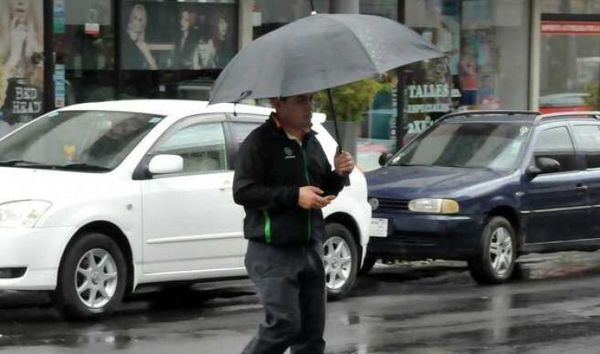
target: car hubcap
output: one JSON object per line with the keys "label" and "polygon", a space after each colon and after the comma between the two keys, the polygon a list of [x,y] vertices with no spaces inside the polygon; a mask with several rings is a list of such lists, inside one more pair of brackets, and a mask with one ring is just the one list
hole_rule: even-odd
{"label": "car hubcap", "polygon": [[75,275],[75,284],[77,293],[80,300],[89,308],[100,308],[106,305],[115,294],[117,286],[118,276],[116,263],[111,254],[102,249],[92,249],[83,255],[78,263]]}
{"label": "car hubcap", "polygon": [[340,289],[346,284],[351,272],[352,262],[350,250],[348,245],[343,238],[337,236],[333,236],[326,241],[324,245],[324,264],[327,287],[331,289]]}
{"label": "car hubcap", "polygon": [[492,267],[498,275],[503,276],[509,269],[513,260],[513,250],[512,239],[509,231],[505,227],[500,227],[495,230],[492,235],[490,245],[490,256]]}

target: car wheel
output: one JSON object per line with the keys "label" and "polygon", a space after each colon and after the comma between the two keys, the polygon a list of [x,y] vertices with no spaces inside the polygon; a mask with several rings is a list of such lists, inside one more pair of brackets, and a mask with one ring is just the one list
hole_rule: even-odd
{"label": "car wheel", "polygon": [[342,298],[348,295],[355,283],[358,269],[358,255],[356,243],[350,231],[344,225],[337,223],[328,223],[325,228],[324,253],[324,259],[325,277],[328,295],[328,298],[333,300]]}
{"label": "car wheel", "polygon": [[57,288],[54,295],[55,303],[67,317],[77,319],[94,319],[110,313],[120,305],[126,286],[126,263],[122,251],[115,241],[103,234],[92,232],[83,235],[74,242],[67,250],[63,258],[59,271]]}
{"label": "car wheel", "polygon": [[363,276],[368,274],[371,271],[375,264],[377,260],[378,259],[371,256],[366,256],[364,260],[363,264],[358,273],[359,276]]}
{"label": "car wheel", "polygon": [[489,218],[489,220],[484,229],[480,242],[478,254],[476,257],[468,262],[470,272],[473,278],[480,284],[497,284],[505,282],[510,278],[515,266],[516,259],[515,234],[513,227],[508,220],[499,216]]}

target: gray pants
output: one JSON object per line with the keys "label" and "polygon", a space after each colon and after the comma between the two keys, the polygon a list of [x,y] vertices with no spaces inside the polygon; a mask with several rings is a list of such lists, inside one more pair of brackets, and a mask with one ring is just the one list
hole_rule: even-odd
{"label": "gray pants", "polygon": [[323,335],[325,320],[325,305],[326,299],[325,280],[322,259],[323,248],[321,242],[314,242],[310,245],[286,248],[272,246],[258,242],[249,241],[245,261],[246,268],[251,279],[256,285],[258,296],[265,311],[265,321],[259,325],[258,333],[247,345],[241,354],[282,354],[289,346],[292,354],[323,354],[325,346]]}

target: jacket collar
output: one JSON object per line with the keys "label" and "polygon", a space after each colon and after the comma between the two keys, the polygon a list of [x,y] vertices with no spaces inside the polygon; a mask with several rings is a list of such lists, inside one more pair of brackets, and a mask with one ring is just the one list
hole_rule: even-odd
{"label": "jacket collar", "polygon": [[[289,139],[285,131],[279,122],[277,118],[277,116],[276,112],[272,112],[270,115],[269,119],[266,121],[269,123],[273,133],[278,136],[284,137],[287,139]],[[312,129],[308,129],[304,137],[304,141],[306,141],[314,136],[318,133]]]}

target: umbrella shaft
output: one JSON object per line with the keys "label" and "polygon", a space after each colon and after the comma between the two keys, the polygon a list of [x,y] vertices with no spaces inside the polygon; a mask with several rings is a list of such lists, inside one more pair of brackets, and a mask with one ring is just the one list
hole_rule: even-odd
{"label": "umbrella shaft", "polygon": [[338,124],[334,106],[333,98],[332,97],[331,89],[327,89],[327,93],[330,106],[331,115],[334,123],[335,136],[338,144],[338,152],[342,152],[342,142],[340,138]]}

